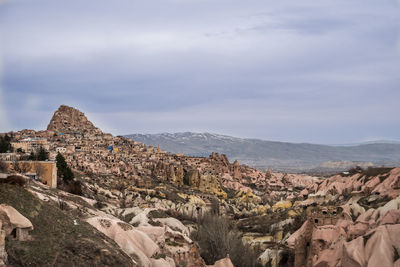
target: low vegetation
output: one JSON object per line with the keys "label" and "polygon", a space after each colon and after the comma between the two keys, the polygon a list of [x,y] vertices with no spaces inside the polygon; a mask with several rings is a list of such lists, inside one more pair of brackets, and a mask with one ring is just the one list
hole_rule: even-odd
{"label": "low vegetation", "polygon": [[0,160],[0,172],[7,173],[8,171],[8,166],[4,161]]}
{"label": "low vegetation", "polygon": [[74,179],[74,175],[71,169],[67,164],[64,157],[63,157],[61,153],[58,153],[56,157],[57,175],[58,177],[62,178],[64,182],[69,182],[73,180]]}
{"label": "low vegetation", "polygon": [[392,167],[369,167],[366,169],[361,168],[360,166],[355,166],[357,167],[352,168],[347,171],[347,173],[343,173],[340,175],[345,176],[351,176],[358,173],[364,175],[362,176],[370,177],[387,174],[388,173],[394,168]]}
{"label": "low vegetation", "polygon": [[[6,249],[10,266],[118,266],[132,266],[132,262],[128,256],[120,250],[118,246],[115,242],[99,232],[87,223],[79,219],[77,215],[72,211],[64,211],[52,204],[41,201],[25,189],[16,185],[4,184],[0,184],[0,203],[11,205],[32,222],[34,229],[31,233],[33,239],[30,241],[7,240],[6,245]],[[77,225],[73,224],[76,219]]]}
{"label": "low vegetation", "polygon": [[22,159],[24,159],[34,161],[45,161],[49,159],[49,152],[45,149],[42,147],[41,147],[34,152],[32,151],[30,155],[27,157],[26,158],[22,157]]}
{"label": "low vegetation", "polygon": [[[242,236],[233,223],[233,222],[226,217],[210,213],[207,213],[200,217],[197,222],[197,231],[193,232],[191,236],[192,239],[199,243],[201,255],[207,264],[212,264],[216,261],[229,255],[232,262],[235,266],[251,267],[256,266],[257,253],[249,245],[242,243]],[[246,254],[246,258],[242,256]]]}
{"label": "low vegetation", "polygon": [[0,136],[0,153],[6,153],[12,150],[11,143],[10,145],[11,137],[7,134],[3,136]]}
{"label": "low vegetation", "polygon": [[361,206],[367,210],[371,208],[377,209],[378,208],[385,205],[385,204],[391,200],[392,199],[387,196],[379,197],[381,196],[379,196],[374,199],[370,200],[370,196],[364,196],[366,197],[362,197],[358,202]]}
{"label": "low vegetation", "polygon": [[25,185],[27,181],[24,177],[17,175],[11,175],[4,179],[0,179],[0,183],[7,184],[17,185],[21,186],[21,187]]}

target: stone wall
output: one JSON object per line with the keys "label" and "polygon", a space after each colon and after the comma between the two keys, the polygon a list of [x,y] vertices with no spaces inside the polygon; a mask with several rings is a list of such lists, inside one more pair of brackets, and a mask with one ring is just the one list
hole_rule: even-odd
{"label": "stone wall", "polygon": [[46,184],[52,188],[57,188],[57,170],[56,163],[52,161],[13,161],[11,162],[6,162],[8,165],[8,169],[20,172],[24,173],[22,174],[32,173],[36,174],[40,176],[40,180],[45,184]]}

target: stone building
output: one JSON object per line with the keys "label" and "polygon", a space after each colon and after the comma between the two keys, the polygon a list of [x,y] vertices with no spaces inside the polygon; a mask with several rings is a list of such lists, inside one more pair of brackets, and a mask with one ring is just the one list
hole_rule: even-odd
{"label": "stone building", "polygon": [[14,161],[19,159],[21,157],[16,153],[0,153],[0,160],[5,161]]}
{"label": "stone building", "polygon": [[59,153],[63,153],[61,154],[66,153],[67,149],[68,148],[62,147],[56,147],[56,152]]}
{"label": "stone building", "polygon": [[45,184],[46,184],[52,188],[57,188],[57,170],[56,163],[52,161],[8,161],[8,170],[12,170],[32,177],[33,178],[37,178],[41,180]]}
{"label": "stone building", "polygon": [[[250,181],[259,187],[266,188],[265,173],[252,169],[244,165],[240,165],[236,160],[232,165],[224,154],[212,153],[209,158],[193,157],[188,157],[183,154],[172,154],[161,150],[157,147],[148,146],[123,137],[114,137],[110,134],[104,133],[90,122],[82,112],[73,108],[62,105],[54,114],[48,126],[47,131],[38,132],[32,131],[22,131],[14,133],[14,137],[21,141],[13,143],[14,148],[20,148],[27,152],[41,145],[46,149],[48,148],[50,159],[54,160],[58,152],[63,153],[67,163],[73,169],[94,175],[109,176],[115,176],[134,181],[139,181],[140,186],[145,186],[153,180],[166,181],[182,186],[189,186],[205,193],[216,194],[223,198],[227,196],[222,187],[234,189],[247,190],[241,183]],[[49,184],[54,184],[50,181],[45,180]]]}
{"label": "stone building", "polygon": [[331,225],[335,225],[341,216],[343,209],[344,208],[338,207],[333,207],[332,206],[328,207],[314,208],[310,210],[308,216],[315,226]]}
{"label": "stone building", "polygon": [[42,147],[47,150],[49,150],[49,146],[50,147],[48,142],[47,139],[41,138],[26,138],[16,142],[11,142],[11,146],[12,146],[14,150],[16,150],[20,149],[26,153],[29,153],[37,151],[40,147]]}
{"label": "stone building", "polygon": [[321,246],[324,246],[323,240],[319,240],[317,236],[314,234],[319,228],[327,226],[334,226],[340,218],[344,218],[345,214],[341,212],[344,210],[340,207],[335,207],[332,206],[328,207],[313,207],[309,210],[308,215],[307,221],[303,224],[302,228],[302,235],[295,239],[295,262],[294,266],[297,267],[312,266],[312,258],[316,253],[316,251],[321,250]]}

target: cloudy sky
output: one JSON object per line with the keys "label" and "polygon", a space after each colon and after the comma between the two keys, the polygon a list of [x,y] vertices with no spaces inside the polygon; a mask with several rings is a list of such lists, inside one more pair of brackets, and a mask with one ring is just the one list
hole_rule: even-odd
{"label": "cloudy sky", "polygon": [[105,131],[117,134],[191,131],[208,132],[272,140],[334,144],[386,139],[400,140],[400,1],[388,0],[273,0],[149,0],[145,1],[127,0],[10,0],[0,2],[0,131],[18,130],[24,128],[45,129],[53,113],[60,104],[72,105],[85,112],[94,123]]}

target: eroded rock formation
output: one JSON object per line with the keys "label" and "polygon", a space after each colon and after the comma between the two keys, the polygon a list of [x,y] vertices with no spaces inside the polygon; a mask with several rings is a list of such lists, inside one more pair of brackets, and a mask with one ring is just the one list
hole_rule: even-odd
{"label": "eroded rock formation", "polygon": [[287,244],[295,250],[295,267],[306,266],[391,266],[398,264],[400,248],[400,239],[397,238],[400,232],[400,214],[399,212],[400,196],[379,208],[361,212],[355,221],[352,220],[353,209],[358,210],[357,206],[348,208],[335,207],[319,209],[314,209],[309,213],[307,221],[303,224],[301,228],[287,239]]}
{"label": "eroded rock formation", "polygon": [[74,108],[62,104],[54,114],[47,128],[47,130],[55,132],[56,134],[63,133],[61,134],[68,133],[87,133],[85,132],[97,133],[102,132],[92,124],[87,118],[84,113]]}
{"label": "eroded rock formation", "polygon": [[33,226],[31,222],[12,207],[5,204],[1,204],[0,207],[0,266],[6,266],[7,262],[7,254],[5,248],[6,237],[7,238],[23,241],[30,240],[29,231],[33,230]]}

